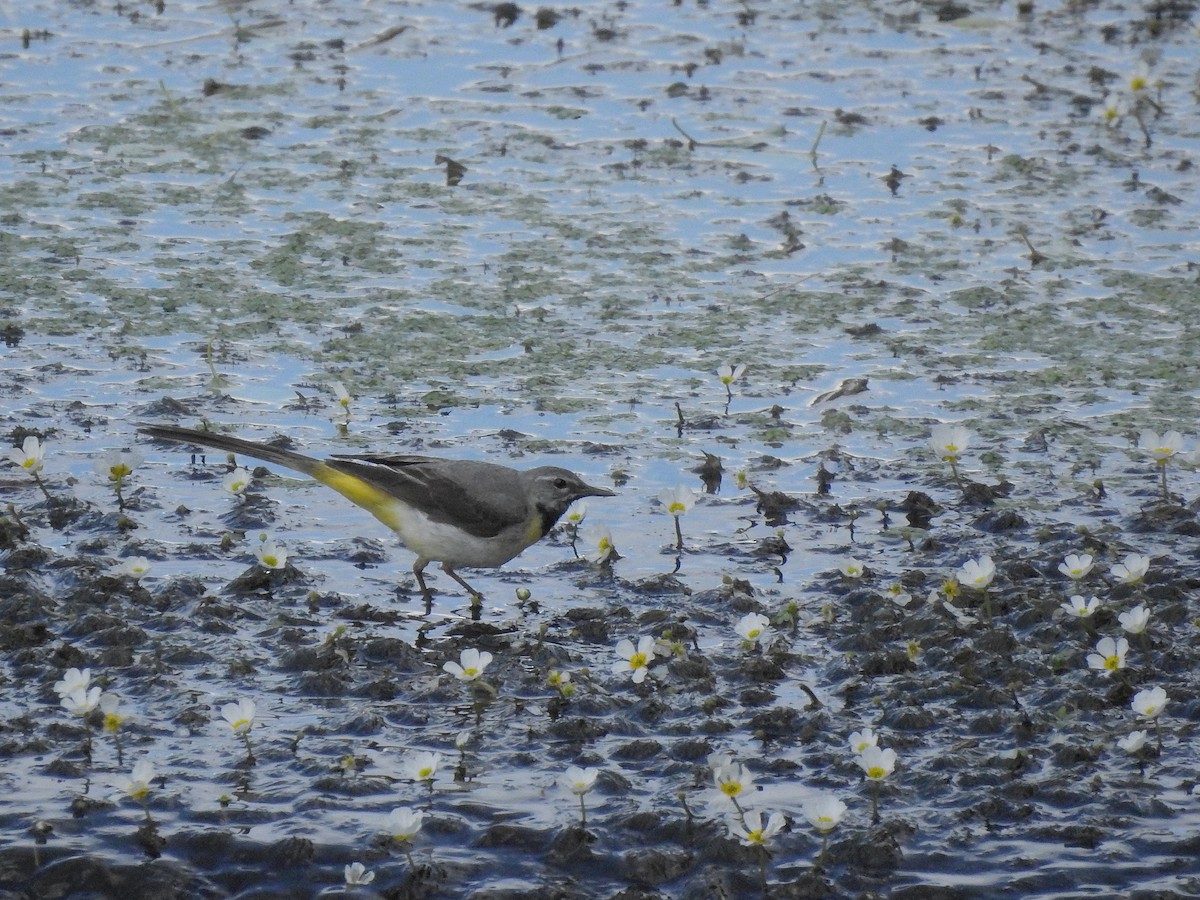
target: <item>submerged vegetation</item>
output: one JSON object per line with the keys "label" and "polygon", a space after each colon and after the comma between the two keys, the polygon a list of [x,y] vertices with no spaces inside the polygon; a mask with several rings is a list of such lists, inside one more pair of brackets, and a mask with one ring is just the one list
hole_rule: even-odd
{"label": "submerged vegetation", "polygon": [[[297,11],[194,3],[99,6],[31,2],[11,38],[0,210],[0,333],[6,341],[0,640],[2,750],[11,786],[0,806],[7,884],[37,897],[105,883],[113,896],[209,897],[347,891],[386,896],[968,897],[1199,892],[1194,734],[1198,673],[1195,298],[1196,169],[1189,158],[1196,72],[1192,5],[928,8],[762,3],[528,9],[494,4],[465,26],[458,7],[325,4]],[[443,590],[427,614],[391,536],[314,485],[273,470],[138,443],[139,421],[209,421],[336,452],[422,453],[565,465],[611,481],[619,497],[570,511],[552,536],[501,570],[479,572],[480,607]]]}

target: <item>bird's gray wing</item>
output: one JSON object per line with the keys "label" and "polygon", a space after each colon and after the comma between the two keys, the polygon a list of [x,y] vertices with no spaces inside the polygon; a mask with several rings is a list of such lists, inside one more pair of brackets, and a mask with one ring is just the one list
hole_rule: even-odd
{"label": "bird's gray wing", "polygon": [[507,529],[523,526],[527,518],[528,503],[519,472],[501,465],[467,460],[443,460],[429,457],[396,455],[335,456],[326,462],[333,469],[354,476],[416,508],[435,521],[457,525],[470,534],[482,538],[494,537]]}

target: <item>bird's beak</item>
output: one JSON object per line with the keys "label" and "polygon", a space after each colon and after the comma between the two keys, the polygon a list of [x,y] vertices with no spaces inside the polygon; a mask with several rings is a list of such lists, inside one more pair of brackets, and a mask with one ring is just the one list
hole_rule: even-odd
{"label": "bird's beak", "polygon": [[606,497],[617,496],[614,491],[606,488],[596,487],[585,484],[576,492],[576,498],[591,497]]}

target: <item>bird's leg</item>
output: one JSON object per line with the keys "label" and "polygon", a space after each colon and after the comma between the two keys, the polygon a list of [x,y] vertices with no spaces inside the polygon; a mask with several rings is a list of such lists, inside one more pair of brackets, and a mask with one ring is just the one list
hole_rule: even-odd
{"label": "bird's leg", "polygon": [[422,572],[431,560],[419,557],[415,562],[413,566],[413,572],[416,579],[421,590],[422,597],[426,602],[428,608],[432,603],[432,594],[427,585]]}
{"label": "bird's leg", "polygon": [[443,571],[464,588],[465,588],[469,595],[473,606],[478,605],[482,600],[482,594],[474,588],[455,572],[451,564],[444,562],[441,567]]}

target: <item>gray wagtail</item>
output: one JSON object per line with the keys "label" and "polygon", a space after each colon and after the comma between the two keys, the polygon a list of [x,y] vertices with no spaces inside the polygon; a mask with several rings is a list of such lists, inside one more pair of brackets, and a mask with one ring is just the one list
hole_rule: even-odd
{"label": "gray wagtail", "polygon": [[363,507],[396,533],[404,545],[418,556],[412,569],[427,604],[432,598],[422,573],[430,561],[439,561],[444,572],[466,589],[473,598],[482,596],[455,571],[460,567],[499,567],[547,534],[575,499],[594,496],[616,496],[610,489],[591,486],[564,468],[545,466],[522,471],[494,463],[387,454],[336,455],[324,461],[278,447],[212,432],[174,426],[144,425],[138,431],[154,438],[197,445],[242,454],[304,473]]}

